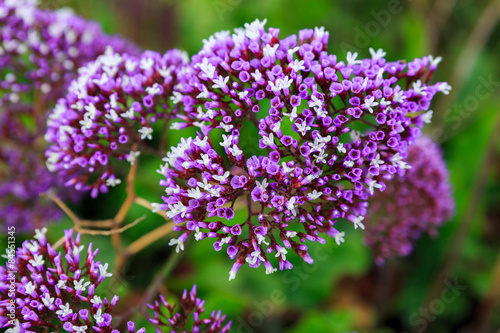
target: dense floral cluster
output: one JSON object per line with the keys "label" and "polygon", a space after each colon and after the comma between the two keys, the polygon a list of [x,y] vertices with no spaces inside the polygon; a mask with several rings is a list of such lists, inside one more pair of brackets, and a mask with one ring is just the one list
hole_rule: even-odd
{"label": "dense floral cluster", "polygon": [[[157,301],[152,305],[147,304],[154,312],[154,318],[150,319],[151,323],[160,327],[167,327],[171,328],[171,332],[195,332],[218,333],[228,333],[231,326],[231,321],[224,325],[226,316],[221,314],[220,310],[217,312],[213,311],[209,318],[200,318],[205,311],[204,304],[206,302],[196,297],[196,285],[192,289],[188,294],[187,290],[184,291],[180,305],[180,309],[176,309],[176,305],[172,306],[168,303],[162,295],[160,295],[161,303]],[[162,304],[168,310],[168,314],[162,307]]]}
{"label": "dense floral cluster", "polygon": [[72,230],[66,231],[63,246],[63,252],[57,252],[47,241],[45,236],[46,228],[37,231],[34,239],[23,243],[21,247],[16,250],[12,249],[8,250],[8,261],[6,267],[0,267],[0,327],[12,326],[14,318],[16,326],[31,332],[44,331],[49,327],[52,331],[85,332],[92,330],[98,332],[112,332],[111,322],[112,318],[110,313],[118,300],[118,296],[114,296],[111,300],[96,294],[96,288],[107,278],[111,276],[107,271],[108,265],[95,260],[98,250],[93,250],[90,243],[85,253],[84,246],[80,244],[80,235],[73,237]]}
{"label": "dense floral cluster", "polygon": [[58,210],[53,206],[39,197],[40,193],[63,184],[60,176],[49,173],[46,169],[43,153],[45,146],[41,138],[45,132],[46,124],[46,110],[53,107],[57,99],[62,96],[68,84],[77,74],[77,68],[103,53],[108,44],[120,51],[137,52],[131,44],[119,38],[105,35],[97,23],[86,21],[66,10],[46,11],[38,8],[34,0],[1,0],[0,5],[0,139],[2,143],[0,149],[0,224],[15,225],[21,230],[30,230],[60,217]]}
{"label": "dense floral cluster", "polygon": [[451,218],[454,211],[454,205],[448,172],[443,159],[442,153],[438,145],[429,138],[423,136],[413,145],[409,147],[408,161],[412,168],[403,173],[396,175],[394,180],[388,181],[386,191],[378,192],[371,198],[367,216],[365,220],[367,229],[365,233],[366,243],[374,250],[377,263],[382,264],[385,258],[390,258],[396,256],[407,256],[411,251],[413,242],[421,237],[422,233],[427,233],[433,236],[437,235],[437,228],[444,222]]}
{"label": "dense floral cluster", "polygon": [[[321,233],[334,237],[339,244],[345,234],[333,226],[339,218],[345,218],[362,229],[367,199],[374,191],[386,188],[384,180],[409,167],[405,161],[407,149],[421,134],[420,128],[431,119],[430,103],[437,92],[449,93],[448,83],[428,84],[429,80],[439,61],[430,56],[408,62],[388,62],[384,58],[386,52],[370,50],[372,58],[357,60],[357,54],[348,53],[346,62],[327,52],[328,33],[322,28],[301,30],[299,34],[279,39],[279,29],[263,27],[265,23],[258,20],[231,34],[223,31],[208,39],[201,51],[192,58],[191,71],[186,71],[172,100],[185,109],[179,127],[198,126],[203,134],[183,140],[167,154],[166,163],[159,171],[166,178],[161,182],[167,194],[156,208],[166,210],[168,218],[173,218],[183,235],[171,242],[179,250],[189,235],[194,234],[197,240],[207,237],[215,239],[214,248],[219,251],[226,243],[228,256],[236,261],[230,273],[230,280],[246,261],[252,268],[264,264],[267,274],[276,271],[268,257],[271,252],[279,261],[280,270],[293,267],[285,257],[290,249],[311,264],[305,240],[324,242]],[[259,131],[258,154],[248,154],[246,146],[240,143],[240,132],[248,126],[257,126]],[[248,217],[245,221],[235,220],[233,208],[240,198],[247,204]]]}
{"label": "dense floral cluster", "polygon": [[[91,190],[91,194],[94,198],[100,192],[106,192],[109,186],[115,186],[121,182],[114,173],[110,159],[126,160],[132,164],[143,149],[153,149],[144,143],[154,138],[152,124],[161,119],[170,119],[175,110],[169,98],[177,82],[177,75],[188,60],[185,54],[176,50],[168,51],[164,56],[147,50],[139,57],[116,53],[110,47],[106,52],[88,65],[80,69],[78,78],[70,84],[66,98],[60,99],[54,110],[49,116],[46,140],[52,144],[46,153],[50,170],[58,172],[70,180],[66,183],[80,190]],[[90,178],[96,174],[97,179]]]}
{"label": "dense floral cluster", "polygon": [[[0,58],[1,67],[0,74],[1,105],[14,104],[21,102],[35,102],[40,110],[44,111],[45,107],[50,107],[54,100],[62,95],[66,86],[75,76],[78,68],[98,55],[103,53],[107,45],[112,45],[117,51],[137,53],[136,49],[129,43],[119,38],[105,35],[97,23],[87,21],[75,15],[67,9],[63,9],[56,11],[48,11],[37,8],[37,0],[1,0],[0,5],[0,43],[1,47]],[[26,97],[34,99],[28,101]]]}

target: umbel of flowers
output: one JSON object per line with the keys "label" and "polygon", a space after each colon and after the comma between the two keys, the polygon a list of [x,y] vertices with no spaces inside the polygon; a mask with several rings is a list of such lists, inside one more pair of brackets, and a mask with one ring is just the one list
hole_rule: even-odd
{"label": "umbel of flowers", "polygon": [[[166,187],[166,195],[156,208],[164,210],[178,224],[175,228],[183,234],[171,242],[179,250],[192,233],[197,240],[212,238],[217,252],[224,247],[230,258],[236,260],[230,272],[230,279],[234,278],[239,268],[246,263],[253,267],[265,266],[268,273],[293,267],[287,256],[291,250],[310,264],[313,260],[307,252],[306,240],[324,242],[323,235],[333,236],[338,243],[343,242],[344,231],[335,223],[343,218],[362,230],[367,198],[376,192],[384,190],[386,180],[410,166],[405,162],[408,147],[421,135],[421,127],[431,120],[430,102],[437,92],[449,93],[449,84],[442,82],[430,84],[429,80],[439,61],[430,56],[408,62],[388,62],[384,57],[386,52],[370,50],[371,58],[357,60],[357,54],[348,53],[346,62],[327,52],[328,33],[322,28],[301,30],[299,34],[281,38],[277,28],[264,29],[265,22],[256,21],[231,33],[227,31],[218,33],[206,40],[203,49],[192,58],[191,67],[174,98],[184,111],[180,127],[197,125],[201,132],[196,137],[182,139],[178,146],[172,148],[159,171],[165,178],[160,183]],[[239,134],[248,126],[256,126],[259,132],[258,153],[249,153]],[[234,206],[242,204],[247,207],[247,216],[235,218]]]}
{"label": "umbel of flowers", "polygon": [[111,45],[118,51],[136,54],[135,48],[128,42],[116,37],[105,35],[97,23],[84,20],[67,10],[49,11],[39,9],[34,0],[1,0],[0,5],[0,141],[0,224],[17,227],[19,231],[31,230],[61,217],[60,210],[40,198],[40,194],[54,187],[62,187],[61,177],[48,172],[43,155],[45,144],[41,138],[46,130],[46,111],[52,108],[58,98],[62,96],[68,84],[77,74],[77,68],[103,53],[107,45]]}
{"label": "umbel of flowers", "polygon": [[160,327],[169,327],[174,332],[195,332],[218,333],[228,333],[231,326],[231,321],[224,323],[226,316],[221,314],[220,310],[216,312],[212,312],[209,318],[201,318],[202,314],[205,312],[204,305],[205,301],[196,297],[196,287],[195,285],[189,293],[185,289],[179,306],[175,305],[173,306],[168,303],[162,295],[160,295],[160,302],[157,301],[153,304],[148,304],[148,307],[154,311],[154,317],[150,319],[150,322]]}
{"label": "umbel of flowers", "polygon": [[453,216],[454,208],[454,203],[447,169],[439,146],[428,137],[421,137],[408,150],[408,162],[413,168],[395,175],[394,179],[388,182],[385,192],[377,192],[369,201],[369,205],[366,222],[365,242],[374,250],[377,264],[382,264],[386,258],[397,256],[407,256],[412,250],[413,244],[424,232],[436,237],[438,227]]}
{"label": "umbel of flowers", "polygon": [[[120,333],[113,326],[111,313],[119,298],[115,294],[110,300],[100,295],[97,289],[101,283],[112,275],[108,270],[108,264],[95,260],[99,249],[93,249],[91,242],[86,248],[80,241],[80,234],[74,235],[72,230],[66,230],[62,249],[59,253],[47,241],[45,228],[36,232],[34,239],[25,241],[20,248],[7,250],[8,261],[5,266],[0,266],[0,327],[8,328],[7,333],[42,332],[51,331],[115,333]],[[147,304],[153,311],[154,318],[149,319],[160,331],[167,327],[179,332],[184,332],[190,327],[190,332],[200,332],[221,333],[228,332],[231,322],[224,323],[226,317],[219,312],[212,312],[209,318],[200,318],[204,312],[204,301],[196,297],[196,286],[189,293],[185,290],[179,307],[169,305],[161,294],[160,297],[161,303]],[[127,322],[127,333],[145,333],[145,328],[136,331],[134,322]]]}
{"label": "umbel of flowers", "polygon": [[111,301],[95,292],[99,285],[107,278],[111,276],[107,271],[108,265],[96,260],[98,249],[93,249],[91,244],[86,248],[80,244],[80,235],[74,236],[72,230],[66,231],[63,246],[63,252],[58,252],[47,242],[44,229],[36,231],[35,239],[23,242],[22,246],[16,250],[14,255],[9,255],[10,260],[5,267],[0,267],[0,327],[6,327],[13,324],[9,318],[15,319],[20,328],[29,331],[35,332],[44,330],[48,328],[52,331],[85,332],[92,330],[98,332],[111,332],[111,311],[118,301],[118,296],[113,296]]}
{"label": "umbel of flowers", "polygon": [[79,70],[79,77],[70,84],[67,95],[64,99],[60,99],[53,112],[49,115],[46,140],[52,144],[46,153],[48,167],[69,179],[67,183],[79,190],[90,190],[93,197],[97,196],[99,192],[106,193],[109,186],[115,186],[122,181],[116,177],[111,164],[111,159],[126,160],[132,164],[142,151],[149,151],[153,149],[145,143],[153,139],[153,131],[152,124],[160,120],[168,121],[175,112],[176,107],[169,99],[177,82],[177,76],[188,60],[185,54],[177,50],[172,50],[163,55],[155,52],[146,51],[139,57],[114,52],[112,48],[108,48],[106,52],[95,60]]}

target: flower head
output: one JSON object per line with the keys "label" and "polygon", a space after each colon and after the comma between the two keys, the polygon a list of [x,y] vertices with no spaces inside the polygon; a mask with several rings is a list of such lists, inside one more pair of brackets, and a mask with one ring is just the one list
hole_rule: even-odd
{"label": "flower head", "polygon": [[[153,304],[148,304],[148,307],[154,311],[154,317],[149,320],[155,325],[168,327],[172,329],[172,332],[197,332],[228,333],[232,322],[224,323],[226,316],[222,315],[220,311],[217,312],[213,311],[209,318],[202,318],[203,313],[205,312],[204,301],[196,297],[196,285],[192,289],[189,293],[185,289],[182,297],[180,306],[170,305],[161,294],[160,299],[161,303],[157,301]],[[162,305],[167,309],[168,313],[160,306]]]}
{"label": "flower head", "polygon": [[[109,47],[106,52],[88,65],[80,69],[78,78],[70,84],[66,98],[60,100],[49,117],[47,134],[44,138],[52,144],[46,153],[49,168],[70,179],[65,183],[79,190],[92,190],[91,194],[94,198],[100,192],[106,192],[109,186],[117,185],[117,179],[111,164],[111,159],[127,161],[133,165],[141,150],[153,136],[152,124],[159,120],[169,119],[175,107],[170,98],[177,82],[177,70],[187,62],[186,56],[177,50],[168,51],[164,56],[148,50],[138,57],[118,53]],[[97,180],[89,180],[94,173],[98,175]]]}
{"label": "flower head", "polygon": [[[106,272],[107,264],[103,265],[95,259],[99,250],[93,250],[90,243],[85,256],[80,256],[84,246],[80,244],[80,234],[74,236],[72,230],[66,231],[63,246],[63,251],[57,252],[46,240],[44,230],[37,230],[35,239],[25,241],[15,254],[15,264],[8,263],[6,267],[0,267],[0,327],[9,327],[8,318],[5,311],[11,311],[17,320],[16,327],[20,325],[23,330],[35,329],[45,323],[50,323],[61,329],[71,327],[73,332],[85,332],[87,328],[83,323],[99,329],[99,332],[112,332],[110,313],[118,300],[118,296],[114,296],[110,301],[95,294],[96,290],[103,280],[109,276]],[[15,302],[12,310],[6,310],[14,296]],[[12,295],[12,286],[16,292]]]}
{"label": "flower head", "polygon": [[[184,109],[184,126],[194,126],[202,121],[197,137],[183,140],[166,155],[165,164],[159,171],[166,178],[160,183],[167,188],[161,208],[177,223],[176,229],[183,232],[184,238],[195,232],[196,239],[213,238],[216,251],[226,247],[229,258],[237,259],[229,278],[246,262],[252,267],[265,266],[268,273],[275,271],[270,260],[284,248],[293,251],[307,262],[313,262],[307,251],[306,240],[324,242],[323,234],[333,237],[340,234],[335,225],[340,218],[352,222],[355,228],[365,228],[361,222],[369,195],[384,190],[386,180],[407,165],[398,159],[406,157],[408,147],[421,133],[420,129],[424,124],[421,114],[428,110],[432,98],[440,90],[441,84],[409,84],[431,74],[428,57],[408,62],[387,62],[379,51],[370,59],[357,59],[357,54],[349,54],[346,62],[327,52],[328,33],[319,28],[302,30],[299,34],[280,39],[279,29],[264,27],[265,22],[256,21],[233,33],[223,32],[209,38],[200,52],[192,57],[190,77],[182,81],[177,101]],[[254,143],[243,134],[250,127],[257,127],[259,136]],[[277,255],[280,270],[292,268],[292,264],[282,255]],[[246,206],[247,220],[235,219],[235,209]]]}
{"label": "flower head", "polygon": [[407,256],[412,250],[413,244],[424,232],[433,236],[437,235],[437,228],[453,216],[454,206],[448,172],[445,165],[440,148],[430,138],[422,137],[413,145],[409,147],[409,152],[407,160],[411,168],[395,175],[394,179],[386,182],[388,188],[383,192],[377,192],[369,201],[368,213],[365,222],[366,227],[365,242],[373,249],[377,263],[382,264],[386,258],[391,258],[395,256]]}

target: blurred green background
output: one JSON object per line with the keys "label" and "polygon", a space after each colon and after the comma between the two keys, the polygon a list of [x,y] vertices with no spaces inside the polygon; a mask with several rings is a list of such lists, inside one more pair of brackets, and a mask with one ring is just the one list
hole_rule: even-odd
{"label": "blurred green background", "polygon": [[[295,258],[293,270],[265,276],[263,269],[241,268],[235,281],[228,282],[228,273],[232,264],[224,252],[215,253],[209,241],[188,244],[186,253],[160,289],[172,299],[178,298],[184,288],[197,284],[200,297],[206,298],[206,309],[221,309],[233,322],[232,332],[435,332],[500,332],[500,269],[499,251],[500,245],[500,116],[500,42],[500,1],[411,0],[371,1],[235,0],[47,0],[42,2],[46,8],[72,7],[77,14],[101,23],[106,32],[122,34],[144,48],[162,52],[175,47],[187,50],[191,56],[201,48],[203,39],[220,30],[230,30],[256,18],[268,20],[267,26],[281,28],[281,36],[297,33],[298,29],[324,26],[330,33],[329,51],[343,58],[348,51],[358,52],[361,57],[369,57],[368,48],[384,48],[387,60],[410,59],[430,54],[444,57],[432,80],[449,82],[453,88],[449,96],[440,95],[433,104],[434,120],[426,132],[442,145],[451,176],[457,208],[455,217],[442,227],[438,239],[422,238],[410,256],[377,267],[369,250],[362,245],[362,233],[354,230],[346,231],[346,241],[340,248],[330,242],[325,246],[310,246],[315,265],[310,266]],[[157,272],[172,252],[167,237],[153,244],[130,260],[122,274],[109,285],[109,292],[119,293],[124,301],[119,313],[138,302]],[[76,211],[85,218],[109,218],[115,213],[125,196],[123,186],[97,200],[87,199]],[[138,194],[156,203],[164,190],[157,185],[160,178],[156,171],[159,160],[146,158],[141,160],[137,188]],[[165,220],[135,206],[127,221],[147,213],[148,219],[124,234],[124,242],[130,242],[161,224]],[[84,237],[101,248],[100,260],[112,262],[114,256],[110,240],[106,237]],[[71,223],[67,221],[49,231],[55,241]],[[180,139],[177,134],[168,139],[171,146]],[[135,315],[148,327],[142,313]]]}

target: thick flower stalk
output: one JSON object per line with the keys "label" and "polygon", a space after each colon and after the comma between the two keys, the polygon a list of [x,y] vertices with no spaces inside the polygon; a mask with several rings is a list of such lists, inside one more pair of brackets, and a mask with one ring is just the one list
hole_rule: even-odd
{"label": "thick flower stalk", "polygon": [[383,192],[378,192],[370,199],[366,223],[365,241],[373,250],[378,264],[383,264],[386,259],[398,256],[405,256],[411,253],[414,242],[420,238],[424,232],[432,236],[437,236],[437,228],[452,217],[454,210],[454,204],[448,172],[439,146],[428,137],[422,137],[413,145],[409,147],[408,162],[413,167],[400,174],[395,175],[394,179],[386,182],[388,188]]}
{"label": "thick flower stalk", "polygon": [[[118,300],[118,296],[113,296],[111,300],[98,294],[96,290],[101,283],[113,274],[107,272],[108,265],[96,260],[98,249],[93,249],[90,243],[85,252],[85,246],[80,244],[80,235],[74,236],[72,230],[66,231],[62,252],[57,252],[47,241],[45,236],[46,228],[37,231],[33,240],[25,241],[19,249],[8,249],[8,261],[6,267],[0,267],[0,327],[10,327],[16,332],[43,332],[47,330],[59,332],[65,331],[72,332],[115,332],[111,325],[112,317],[110,313]],[[131,322],[128,329],[131,333],[136,332]]]}
{"label": "thick flower stalk", "polygon": [[[196,297],[196,287],[195,285],[189,293],[185,289],[179,306],[169,304],[161,294],[160,299],[161,303],[157,301],[153,304],[148,304],[148,307],[154,311],[154,317],[149,321],[160,328],[164,327],[169,328],[169,332],[194,332],[217,333],[225,333],[229,332],[231,325],[231,321],[224,323],[226,316],[221,314],[220,310],[217,312],[213,311],[209,318],[201,318],[205,310],[204,305],[205,301]],[[158,329],[157,331],[162,331]]]}
{"label": "thick flower stalk", "polygon": [[[301,30],[299,34],[280,39],[278,28],[264,29],[264,23],[257,20],[232,34],[223,31],[208,39],[201,51],[192,58],[192,71],[186,72],[178,92],[174,92],[174,102],[183,106],[184,111],[175,127],[198,126],[201,132],[196,138],[185,139],[167,154],[166,163],[159,171],[166,178],[161,182],[167,194],[156,208],[167,211],[167,217],[173,218],[183,235],[171,242],[179,250],[189,235],[194,234],[196,239],[213,238],[215,250],[221,250],[224,245],[230,258],[236,261],[230,273],[230,280],[245,262],[254,268],[264,264],[267,274],[277,270],[270,260],[276,256],[279,270],[290,269],[292,265],[285,255],[291,250],[309,263],[313,261],[307,251],[306,240],[323,242],[322,233],[334,237],[339,244],[345,233],[334,226],[338,219],[347,219],[357,228],[365,228],[362,222],[368,197],[375,192],[385,188],[385,181],[401,170],[409,167],[404,161],[409,146],[421,135],[421,127],[431,119],[430,102],[438,91],[448,94],[450,88],[447,83],[428,84],[430,77],[440,59],[426,57],[408,62],[387,62],[384,58],[386,52],[370,50],[372,58],[357,60],[357,54],[348,53],[346,62],[327,52],[328,33],[322,28]],[[259,129],[258,148],[239,135],[247,126],[255,126]],[[235,218],[234,205],[242,202],[247,208],[247,216]]]}
{"label": "thick flower stalk", "polygon": [[[132,45],[119,38],[105,35],[97,23],[86,21],[66,10],[50,11],[39,9],[34,0],[0,0],[0,141],[0,225],[15,226],[21,231],[31,231],[63,216],[56,207],[39,195],[51,189],[63,187],[62,177],[46,171],[44,152],[45,145],[42,139],[46,126],[46,113],[63,94],[68,84],[77,74],[77,68],[103,53],[107,45],[112,45],[116,50],[137,53]],[[68,198],[67,194],[60,190],[59,197]]]}
{"label": "thick flower stalk", "polygon": [[153,124],[160,120],[169,121],[176,108],[170,100],[177,81],[177,74],[188,60],[185,54],[177,50],[170,50],[163,56],[155,52],[147,51],[138,57],[117,53],[110,48],[95,61],[80,69],[78,78],[70,84],[67,96],[59,101],[49,118],[46,139],[52,144],[46,153],[50,170],[55,171],[69,179],[67,183],[79,190],[90,190],[93,197],[97,196],[99,192],[107,192],[109,186],[115,186],[122,181],[115,175],[111,160],[125,160],[132,164],[143,150],[150,152],[153,148],[146,143],[153,139]]}

